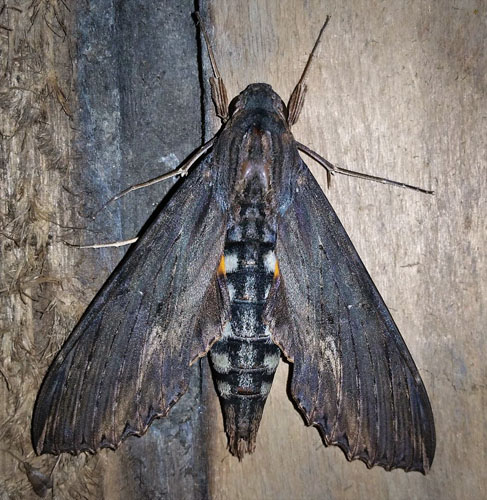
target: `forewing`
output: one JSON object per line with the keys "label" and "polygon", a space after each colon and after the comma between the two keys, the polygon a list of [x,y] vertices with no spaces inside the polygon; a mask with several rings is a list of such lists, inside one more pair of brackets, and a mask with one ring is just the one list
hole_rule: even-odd
{"label": "forewing", "polygon": [[317,426],[323,434],[326,443],[340,445],[349,460],[359,458],[370,467],[377,464],[389,469],[396,468],[426,472],[430,466],[435,452],[435,432],[432,412],[426,391],[414,362],[388,310],[334,211],[306,165],[301,160],[293,200],[278,222],[276,253],[281,273],[270,296],[266,314],[275,341],[293,364],[291,388],[293,397],[309,423]]}
{"label": "forewing", "polygon": [[227,314],[224,297],[219,287],[216,271],[223,248],[226,224],[224,214],[212,193],[211,156],[187,178],[112,275],[92,302],[51,366],[37,398],[32,425],[33,440],[37,451],[50,453],[92,451],[102,447],[115,448],[127,435],[144,433],[154,417],[163,416],[186,390],[190,363],[208,350],[214,340],[219,337]]}

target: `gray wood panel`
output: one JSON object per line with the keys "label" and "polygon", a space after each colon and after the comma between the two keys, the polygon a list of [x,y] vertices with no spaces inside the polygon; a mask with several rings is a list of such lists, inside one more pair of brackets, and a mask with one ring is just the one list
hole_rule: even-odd
{"label": "gray wood panel", "polygon": [[[91,215],[112,196],[131,185],[173,169],[201,143],[203,134],[196,29],[191,16],[194,6],[192,1],[134,1],[115,2],[102,0],[95,2],[19,2],[18,9],[4,9],[2,23],[12,31],[2,31],[5,79],[3,144],[2,197],[5,233],[2,241],[4,297],[8,313],[2,328],[2,395],[1,420],[8,423],[3,431],[3,446],[47,473],[55,462],[55,457],[34,458],[30,441],[30,419],[35,396],[46,369],[62,342],[127,248],[96,250],[68,248],[62,242],[95,243],[134,238],[175,180],[131,194],[105,208],[93,221]],[[204,421],[200,367],[196,364],[190,389],[167,419],[156,421],[143,439],[129,438],[116,453],[105,449],[96,456],[62,457],[54,475],[56,498],[206,498],[207,490]],[[34,496],[23,469],[10,454],[1,452],[0,498],[28,498]],[[29,119],[16,135],[11,133],[21,112]],[[70,109],[71,118],[67,117],[62,106]]]}

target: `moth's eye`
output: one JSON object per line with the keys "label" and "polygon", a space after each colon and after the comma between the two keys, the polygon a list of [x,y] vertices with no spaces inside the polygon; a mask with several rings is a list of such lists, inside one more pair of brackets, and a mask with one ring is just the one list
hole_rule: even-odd
{"label": "moth's eye", "polygon": [[285,107],[282,101],[278,96],[272,94],[271,98],[275,109],[278,113],[284,117],[285,117],[286,114]]}
{"label": "moth's eye", "polygon": [[240,111],[244,106],[244,104],[239,96],[238,96],[233,99],[232,100],[229,105],[229,110],[230,116],[231,116],[238,111]]}

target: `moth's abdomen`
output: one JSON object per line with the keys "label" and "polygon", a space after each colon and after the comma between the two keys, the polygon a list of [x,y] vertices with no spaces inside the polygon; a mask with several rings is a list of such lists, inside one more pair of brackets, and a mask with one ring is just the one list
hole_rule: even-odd
{"label": "moth's abdomen", "polygon": [[247,453],[252,453],[255,448],[255,442],[266,399],[269,393],[279,359],[279,348],[265,338],[242,341],[236,338],[230,337],[221,340],[214,346],[210,352],[217,388],[220,398],[225,424],[225,429],[228,435],[230,452],[240,459]]}
{"label": "moth's abdomen", "polygon": [[231,320],[226,326],[223,337],[214,345],[210,352],[216,386],[220,397],[231,453],[241,458],[244,454],[254,452],[255,441],[263,410],[280,357],[280,350],[271,340],[269,331],[262,321],[263,311],[276,268],[274,249],[275,234],[272,227],[266,222],[263,209],[258,205],[249,204],[241,206],[241,217],[238,223],[228,231],[221,270],[225,270],[227,286],[231,303]]}

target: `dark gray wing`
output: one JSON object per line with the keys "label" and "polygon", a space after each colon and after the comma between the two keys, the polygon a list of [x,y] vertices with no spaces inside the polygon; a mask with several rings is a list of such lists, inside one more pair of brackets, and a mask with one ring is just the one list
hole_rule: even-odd
{"label": "dark gray wing", "polygon": [[191,362],[204,354],[220,335],[227,314],[224,297],[221,293],[216,272],[223,249],[226,227],[225,216],[214,197],[211,176],[211,157],[189,175],[112,275],[92,302],[51,366],[39,392],[34,411],[32,429],[33,442],[38,453],[49,453],[93,451],[101,447],[115,448],[127,435],[144,433],[154,418],[166,415],[170,408],[186,390]]}
{"label": "dark gray wing", "polygon": [[435,433],[432,411],[425,388],[412,358],[388,310],[334,211],[306,165],[301,162],[293,199],[288,209],[279,219],[276,252],[280,272],[267,306],[267,320],[270,325],[274,340],[293,364],[291,388],[293,397],[309,423],[319,427],[326,443],[340,445],[349,460],[359,458],[370,467],[377,464],[387,469],[398,468],[427,472],[432,462],[435,449]]}

